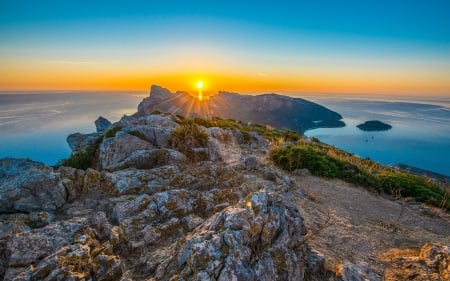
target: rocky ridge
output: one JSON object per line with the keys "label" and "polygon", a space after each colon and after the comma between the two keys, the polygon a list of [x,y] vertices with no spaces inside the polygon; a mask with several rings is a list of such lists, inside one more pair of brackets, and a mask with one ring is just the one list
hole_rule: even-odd
{"label": "rocky ridge", "polygon": [[180,91],[173,93],[167,89],[154,85],[151,88],[149,97],[145,98],[138,106],[138,111],[134,116],[142,116],[156,111],[169,112],[185,116],[218,117],[226,119],[230,118],[244,122],[250,122],[270,125],[274,127],[288,129],[300,132],[315,128],[341,127],[345,126],[341,115],[327,108],[315,103],[300,98],[296,98],[275,94],[267,94],[252,96],[226,92],[222,91],[215,95],[201,101],[197,97],[193,96],[188,93]]}
{"label": "rocky ridge", "polygon": [[[96,160],[91,168],[84,170],[63,166],[55,168],[26,159],[0,159],[0,276],[5,280],[380,280],[380,272],[374,272],[367,264],[344,261],[341,272],[325,266],[328,257],[312,249],[308,240],[311,233],[305,226],[305,220],[296,205],[296,175],[308,172],[288,174],[271,165],[267,160],[269,143],[256,133],[251,134],[249,144],[244,140],[237,129],[201,128],[209,137],[206,146],[194,148],[207,156],[195,162],[170,146],[170,136],[180,125],[180,118],[169,114],[156,114],[139,117],[124,117],[103,132],[84,135],[80,134],[68,136],[68,142],[75,155],[97,145],[93,155]],[[448,245],[427,244],[419,254],[420,259],[397,259],[386,271],[386,276],[400,276],[403,268],[420,267],[419,275],[403,280],[446,280],[449,274],[450,254]]]}

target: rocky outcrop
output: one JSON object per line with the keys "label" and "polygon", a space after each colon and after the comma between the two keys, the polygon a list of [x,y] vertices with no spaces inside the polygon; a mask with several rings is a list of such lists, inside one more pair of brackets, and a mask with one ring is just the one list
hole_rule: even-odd
{"label": "rocky outcrop", "polygon": [[86,151],[87,148],[93,146],[97,144],[101,137],[101,134],[97,133],[85,134],[77,133],[73,133],[75,134],[70,134],[67,138],[67,142],[73,154],[74,153]]}
{"label": "rocky outcrop", "polygon": [[111,122],[107,119],[101,116],[100,115],[96,121],[95,119],[95,124],[97,133],[102,133],[106,131],[111,125]]}
{"label": "rocky outcrop", "polygon": [[99,155],[101,167],[105,170],[112,171],[129,168],[132,167],[140,169],[146,169],[185,161],[186,157],[181,153],[175,150],[169,149],[155,149],[151,143],[140,138],[129,134],[120,130],[115,137],[107,138],[104,139],[100,146]]}
{"label": "rocky outcrop", "polygon": [[6,158],[0,160],[0,213],[8,213],[21,212],[28,213],[38,211],[54,212],[59,207],[65,203],[67,194],[66,190],[62,183],[58,174],[44,164],[27,159],[20,159]]}
{"label": "rocky outcrop", "polygon": [[305,280],[305,273],[309,265],[304,260],[308,254],[307,249],[303,242],[303,236],[306,232],[302,219],[296,208],[283,202],[265,191],[250,194],[245,204],[230,207],[214,215],[195,229],[195,231],[186,237],[177,256],[177,262],[182,271],[177,275],[177,279],[198,280]]}

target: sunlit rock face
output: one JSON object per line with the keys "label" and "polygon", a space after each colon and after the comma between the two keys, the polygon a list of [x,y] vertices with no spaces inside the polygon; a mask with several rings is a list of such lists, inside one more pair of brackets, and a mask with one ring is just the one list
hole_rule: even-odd
{"label": "sunlit rock face", "polygon": [[156,86],[151,86],[150,96],[146,98],[139,104],[136,116],[141,116],[157,110],[187,116],[193,116],[230,118],[247,122],[252,122],[266,124],[281,128],[286,128],[301,132],[312,128],[329,127],[341,127],[345,125],[341,120],[342,116],[339,114],[315,103],[299,98],[295,98],[274,94],[267,94],[255,96],[224,92],[220,92],[216,95],[205,97],[201,101],[197,96],[182,92],[171,93],[169,90]]}

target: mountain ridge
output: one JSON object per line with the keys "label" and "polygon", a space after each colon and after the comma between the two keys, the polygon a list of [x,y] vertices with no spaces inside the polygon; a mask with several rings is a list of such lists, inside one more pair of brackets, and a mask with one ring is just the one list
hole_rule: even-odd
{"label": "mountain ridge", "polygon": [[138,106],[138,112],[133,116],[141,116],[156,111],[168,112],[189,117],[195,116],[204,117],[216,117],[270,125],[274,127],[293,130],[302,133],[307,130],[318,128],[341,127],[345,125],[340,114],[316,103],[300,98],[294,98],[273,93],[257,95],[245,95],[223,91],[219,91],[217,95],[207,97],[202,101],[186,92],[179,91],[172,93],[167,89],[154,85],[151,88],[149,97],[145,98]]}

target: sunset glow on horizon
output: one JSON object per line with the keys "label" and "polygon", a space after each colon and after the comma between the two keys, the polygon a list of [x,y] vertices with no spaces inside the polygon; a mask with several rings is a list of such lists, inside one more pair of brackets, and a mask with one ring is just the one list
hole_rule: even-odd
{"label": "sunset glow on horizon", "polygon": [[330,1],[326,4],[280,2],[275,5],[271,2],[260,1],[258,5],[230,1],[227,5],[202,1],[193,5],[178,1],[154,4],[139,1],[132,6],[122,3],[98,1],[88,6],[59,3],[38,3],[30,0],[27,4],[13,2],[0,4],[0,91],[69,90],[128,90],[147,91],[152,83],[174,90],[197,91],[194,85],[200,79],[207,81],[208,86],[204,93],[215,93],[220,90],[249,93],[258,92],[359,93],[428,95],[450,95],[450,20],[445,11],[450,10],[449,2],[435,0],[426,2],[417,1],[400,1],[396,4],[372,1],[362,4],[358,1],[346,1],[342,4]]}

